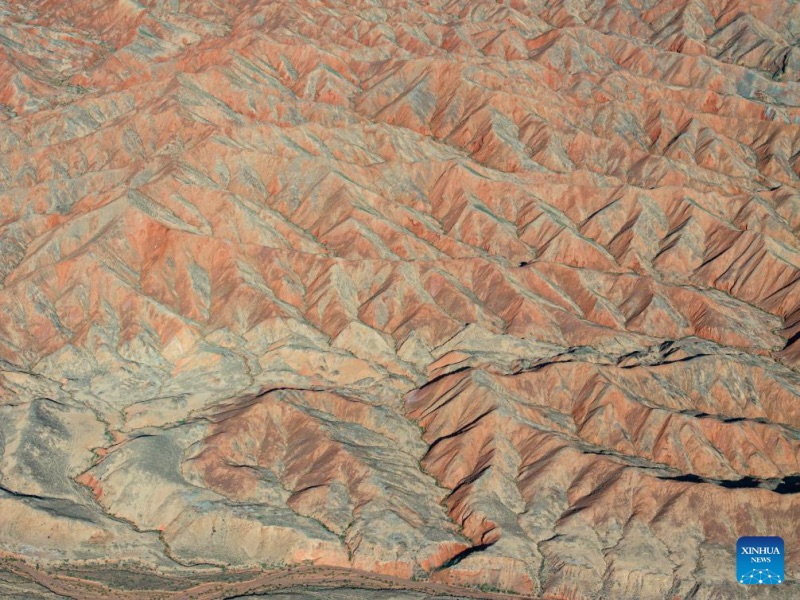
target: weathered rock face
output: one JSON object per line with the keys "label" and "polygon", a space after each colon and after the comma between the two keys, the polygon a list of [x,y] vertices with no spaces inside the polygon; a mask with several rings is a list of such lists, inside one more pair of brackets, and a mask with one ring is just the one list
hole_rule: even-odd
{"label": "weathered rock face", "polygon": [[[421,580],[563,598],[746,598],[734,579],[734,543],[740,535],[783,535],[788,579],[800,578],[800,237],[800,3],[708,0],[565,2],[559,0],[461,1],[41,1],[0,4],[0,549],[54,568],[132,560],[159,569],[225,567],[261,569],[307,561]],[[799,597],[800,588],[789,581],[774,596]]]}

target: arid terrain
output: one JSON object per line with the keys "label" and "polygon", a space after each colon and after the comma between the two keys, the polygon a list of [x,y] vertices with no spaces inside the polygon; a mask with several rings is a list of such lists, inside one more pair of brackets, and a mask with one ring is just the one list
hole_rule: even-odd
{"label": "arid terrain", "polygon": [[[795,0],[25,0],[0,0],[0,597],[93,599],[352,598],[734,599],[800,597],[800,347],[800,6]],[[741,535],[780,535],[786,540],[786,582],[768,589],[735,583],[735,544]]]}

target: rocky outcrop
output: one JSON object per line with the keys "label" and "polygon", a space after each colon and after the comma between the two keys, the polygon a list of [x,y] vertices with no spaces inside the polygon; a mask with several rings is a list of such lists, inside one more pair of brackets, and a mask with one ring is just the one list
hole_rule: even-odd
{"label": "rocky outcrop", "polygon": [[[461,588],[562,598],[745,598],[733,577],[735,540],[744,533],[785,537],[788,583],[773,591],[794,598],[800,566],[797,534],[800,421],[800,171],[799,4],[702,0],[655,2],[469,1],[153,1],[0,2],[0,504],[0,549],[65,577],[88,578],[95,566],[134,563],[183,577],[222,577],[222,567],[256,573],[305,563],[431,585],[430,594]],[[36,594],[54,582],[18,569],[1,593]],[[138,588],[134,575],[97,594]]]}

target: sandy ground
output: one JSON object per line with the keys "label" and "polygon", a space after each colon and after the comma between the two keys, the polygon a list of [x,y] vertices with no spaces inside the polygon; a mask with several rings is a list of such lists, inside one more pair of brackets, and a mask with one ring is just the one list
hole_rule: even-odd
{"label": "sandy ground", "polygon": [[[113,589],[96,581],[39,570],[14,558],[4,560],[2,567],[3,578],[8,582],[5,589],[13,588],[29,597],[47,597],[46,590],[56,596],[86,600],[208,600],[264,597],[285,600],[322,598],[372,600],[447,598],[470,598],[492,600],[509,600],[527,597],[518,595],[464,588],[437,583],[405,580],[401,578],[355,570],[318,566],[300,566],[263,573],[253,573],[251,578],[244,572],[227,573],[223,577],[244,579],[239,581],[206,582],[179,590]],[[40,588],[38,594],[33,588]]]}

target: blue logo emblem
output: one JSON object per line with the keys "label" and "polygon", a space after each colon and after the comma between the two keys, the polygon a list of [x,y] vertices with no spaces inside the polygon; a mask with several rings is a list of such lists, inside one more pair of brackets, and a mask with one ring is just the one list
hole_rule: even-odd
{"label": "blue logo emblem", "polygon": [[737,580],[740,584],[751,585],[770,585],[779,584],[784,581],[784,542],[781,537],[773,536],[746,536],[738,539],[737,544]]}

